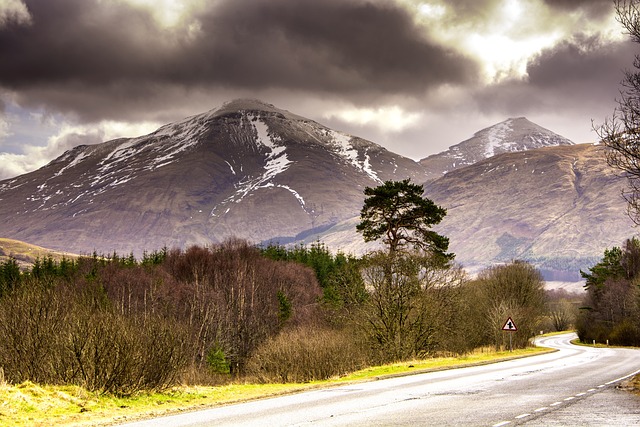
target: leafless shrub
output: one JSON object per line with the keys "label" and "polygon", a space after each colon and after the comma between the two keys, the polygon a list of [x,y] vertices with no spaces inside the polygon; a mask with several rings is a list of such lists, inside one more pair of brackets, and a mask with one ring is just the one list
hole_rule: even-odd
{"label": "leafless shrub", "polygon": [[258,348],[249,361],[247,368],[247,374],[263,382],[305,382],[330,378],[352,372],[366,365],[368,361],[366,348],[363,342],[356,339],[353,331],[324,329],[315,327],[301,327],[285,331],[276,337],[268,340]]}
{"label": "leafless shrub", "polygon": [[[480,272],[477,279],[469,284],[466,293],[474,298],[469,308],[469,322],[475,323],[479,326],[476,331],[482,337],[475,346],[492,343],[496,348],[505,348],[512,342],[514,347],[526,347],[531,337],[535,336],[546,313],[546,304],[542,278],[538,270],[528,263],[521,261],[515,261],[509,264],[490,267]],[[513,320],[518,328],[517,332],[506,332],[501,329],[509,317]]]}
{"label": "leafless shrub", "polygon": [[0,366],[4,366],[6,379],[11,383],[19,383],[26,380],[36,381],[46,383],[59,383],[56,369],[56,358],[60,351],[59,337],[63,333],[66,322],[66,310],[60,299],[56,295],[53,289],[40,287],[35,282],[14,291],[0,299]]}
{"label": "leafless shrub", "polygon": [[[72,361],[73,382],[83,386],[92,391],[125,395],[143,390],[150,391],[166,389],[176,384],[180,374],[187,364],[187,357],[184,342],[185,335],[181,329],[158,317],[150,317],[145,319],[126,317],[110,311],[95,311],[89,314],[81,310],[75,314],[75,321],[66,346],[67,354]],[[86,320],[85,314],[91,316]]]}

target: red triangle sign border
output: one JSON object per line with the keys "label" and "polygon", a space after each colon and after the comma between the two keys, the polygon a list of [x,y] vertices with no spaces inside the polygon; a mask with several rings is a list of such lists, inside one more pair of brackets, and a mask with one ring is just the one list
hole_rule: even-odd
{"label": "red triangle sign border", "polygon": [[511,317],[508,317],[508,318],[503,327],[502,326],[502,330],[514,332],[517,331],[517,328]]}

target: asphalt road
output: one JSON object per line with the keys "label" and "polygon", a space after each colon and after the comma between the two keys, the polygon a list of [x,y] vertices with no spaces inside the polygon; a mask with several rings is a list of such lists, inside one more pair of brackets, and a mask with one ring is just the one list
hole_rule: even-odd
{"label": "asphalt road", "polygon": [[640,370],[640,350],[626,349],[578,347],[570,344],[573,334],[538,339],[538,345],[556,348],[557,352],[499,363],[395,378],[324,389],[127,424],[132,427],[171,426],[363,426],[508,426],[517,425],[540,426],[571,426],[640,425],[640,398],[615,389],[617,384]]}

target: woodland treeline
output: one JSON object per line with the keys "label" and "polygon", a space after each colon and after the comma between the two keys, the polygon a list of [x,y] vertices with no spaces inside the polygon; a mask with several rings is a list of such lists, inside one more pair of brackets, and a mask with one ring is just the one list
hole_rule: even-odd
{"label": "woodland treeline", "polygon": [[640,346],[640,240],[634,238],[626,241],[622,247],[615,247],[605,250],[602,260],[586,272],[581,272],[586,281],[587,295],[581,308],[577,323],[577,331],[581,341],[586,342],[608,343],[612,345]]}
{"label": "woodland treeline", "polygon": [[125,395],[144,390],[162,390],[177,384],[215,384],[235,377],[267,382],[302,381],[332,377],[374,364],[447,354],[464,354],[484,345],[503,349],[509,342],[508,333],[500,330],[508,316],[519,326],[512,337],[514,347],[524,347],[537,331],[570,328],[576,299],[569,294],[545,292],[539,271],[523,261],[489,268],[472,280],[453,262],[435,262],[431,256],[389,257],[382,251],[359,258],[339,253],[334,255],[321,243],[290,248],[275,245],[260,248],[241,240],[232,239],[216,245],[145,253],[139,260],[130,255],[88,256],[56,262],[49,258],[38,260],[30,270],[21,272],[15,259],[0,264],[0,364],[6,381],[17,384],[26,380],[46,384],[76,384],[98,392]]}

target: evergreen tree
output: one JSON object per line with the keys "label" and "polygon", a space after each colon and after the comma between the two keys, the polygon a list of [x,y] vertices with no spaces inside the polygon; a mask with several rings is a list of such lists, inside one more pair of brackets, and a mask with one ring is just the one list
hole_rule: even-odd
{"label": "evergreen tree", "polygon": [[360,214],[361,221],[356,227],[357,231],[361,232],[366,242],[382,239],[391,254],[406,249],[419,249],[439,256],[449,260],[453,258],[453,254],[447,253],[449,239],[430,229],[435,225],[441,222],[446,214],[446,210],[427,198],[423,197],[423,186],[413,184],[407,179],[402,181],[387,181],[375,188],[366,187],[364,191],[366,198]]}

